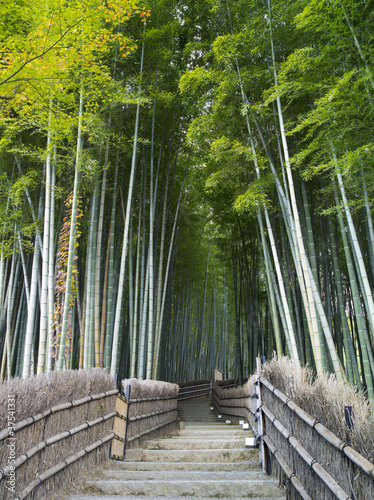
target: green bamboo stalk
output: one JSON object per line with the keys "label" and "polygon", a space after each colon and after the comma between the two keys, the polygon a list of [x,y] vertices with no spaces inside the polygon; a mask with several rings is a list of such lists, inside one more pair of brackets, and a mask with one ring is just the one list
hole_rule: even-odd
{"label": "green bamboo stalk", "polygon": [[149,306],[148,317],[149,324],[148,325],[148,340],[147,363],[146,379],[151,379],[152,377],[153,357],[154,347],[154,250],[153,245],[154,223],[154,205],[155,207],[154,193],[153,178],[154,174],[153,170],[154,158],[154,135],[156,111],[156,100],[154,102],[152,125],[151,150],[150,169],[150,209],[149,251],[149,297],[148,302]]}
{"label": "green bamboo stalk", "polygon": [[110,370],[111,360],[112,334],[112,311],[114,291],[114,268],[115,246],[115,219],[118,185],[119,155],[119,148],[117,148],[115,171],[113,186],[110,229],[110,250],[109,259],[108,282],[107,314],[105,338],[105,348],[104,365],[108,372]]}
{"label": "green bamboo stalk", "polygon": [[[357,386],[361,389],[361,384],[356,357],[354,354],[352,341],[344,305],[344,300],[341,276],[341,270],[339,264],[338,254],[335,236],[333,228],[330,230],[331,246],[334,270],[334,276],[335,280],[338,304],[338,308],[340,315],[341,329],[342,327],[344,348],[347,365],[348,378],[349,382],[353,384],[356,382]],[[329,217],[330,226],[331,225],[331,221]]]}
{"label": "green bamboo stalk", "polygon": [[30,288],[28,278],[27,268],[24,254],[22,244],[20,232],[21,231],[17,230],[18,243],[21,260],[22,265],[24,282],[24,286],[26,297],[27,307],[29,306],[30,300]]}
{"label": "green bamboo stalk", "polygon": [[[97,241],[97,247],[95,267],[95,317],[94,321],[95,329],[95,367],[101,367],[100,358],[100,329],[101,325],[100,318],[101,288],[101,272],[102,250],[104,215],[107,173],[109,162],[109,155],[110,139],[108,134],[106,143],[105,154],[104,167],[102,181],[100,200],[100,204],[98,220]],[[107,126],[110,131],[111,120],[111,116],[109,116]]]}
{"label": "green bamboo stalk", "polygon": [[26,378],[30,376],[31,359],[31,354],[33,337],[34,325],[36,316],[37,304],[37,291],[38,279],[40,256],[40,252],[38,246],[38,238],[35,238],[35,246],[33,256],[32,272],[31,276],[30,299],[28,310],[27,319],[25,338],[25,346],[23,360],[23,366],[22,377]]}
{"label": "green bamboo stalk", "polygon": [[336,154],[333,151],[333,155],[336,166],[335,170],[342,199],[348,226],[348,231],[351,243],[352,243],[352,250],[356,257],[358,265],[358,271],[363,284],[362,293],[366,302],[368,315],[367,316],[373,336],[374,336],[374,303],[371,288],[369,282],[365,264],[358,240],[356,231],[348,203],[346,195],[343,180],[338,165]]}
{"label": "green bamboo stalk", "polygon": [[[123,301],[125,271],[127,252],[129,226],[130,212],[132,203],[133,189],[137,151],[138,133],[138,129],[140,109],[140,95],[139,97],[137,105],[135,125],[133,149],[132,161],[126,212],[125,225],[123,239],[120,271],[118,283],[118,290],[115,317],[113,336],[112,355],[110,372],[113,376],[118,373],[119,363],[120,335],[120,325],[122,301]],[[142,77],[144,57],[144,42],[142,46],[140,71],[140,83]],[[141,83],[139,84],[139,95],[141,88]]]}
{"label": "green bamboo stalk", "polygon": [[55,226],[55,192],[56,174],[55,170],[57,154],[57,149],[55,145],[54,150],[54,158],[52,163],[51,176],[51,188],[50,193],[51,197],[50,208],[50,224],[49,235],[50,239],[49,244],[49,256],[48,261],[49,265],[48,276],[48,336],[49,340],[48,345],[49,346],[48,359],[47,372],[51,372],[53,368],[52,343],[53,339],[52,322],[54,306],[54,287],[55,279],[54,274],[55,252],[54,238]]}
{"label": "green bamboo stalk", "polygon": [[[372,401],[374,396],[373,387],[373,383],[369,357],[366,341],[364,337],[365,333],[362,315],[362,308],[359,297],[358,289],[354,273],[353,265],[350,253],[341,210],[339,208],[338,213],[338,219],[340,227],[345,255],[349,277],[352,294],[352,298],[356,317],[356,322],[361,350],[361,357],[363,369],[363,375],[367,388],[369,397]],[[334,194],[336,206],[339,206],[339,200],[336,188],[334,188]]]}
{"label": "green bamboo stalk", "polygon": [[77,139],[77,146],[75,166],[74,186],[73,191],[73,199],[70,228],[69,245],[67,268],[66,285],[61,334],[58,361],[58,370],[63,370],[65,363],[65,354],[66,340],[68,325],[68,321],[70,306],[73,268],[75,249],[76,218],[78,202],[78,194],[80,171],[80,162],[82,150],[82,131],[83,111],[84,95],[82,82],[80,92]]}
{"label": "green bamboo stalk", "polygon": [[158,330],[158,342],[155,347],[155,363],[154,374],[153,378],[157,378],[157,374],[159,358],[159,350],[160,338],[162,330],[166,294],[167,290],[169,273],[173,248],[173,244],[176,231],[176,227],[180,208],[181,204],[182,195],[184,191],[184,186],[188,168],[191,154],[191,149],[190,149],[187,161],[183,179],[180,190],[179,197],[175,214],[174,219],[171,237],[170,239],[168,255],[166,268],[165,272],[164,283],[162,294],[161,308],[160,312]]}
{"label": "green bamboo stalk", "polygon": [[51,123],[52,117],[52,101],[50,101],[49,108],[49,115],[47,141],[46,175],[45,180],[45,196],[44,219],[43,239],[42,262],[42,282],[40,308],[40,328],[39,343],[38,360],[37,373],[39,374],[45,371],[46,365],[47,338],[48,328],[48,283],[49,261],[49,249],[50,239],[49,235],[50,227],[51,180],[51,151],[52,129]]}
{"label": "green bamboo stalk", "polygon": [[[15,245],[14,243],[13,248],[12,260],[8,287],[9,289],[7,304],[7,310],[6,333],[6,341],[7,371],[7,379],[10,380],[12,376],[11,361],[12,339],[11,333],[12,329],[13,303],[14,304],[15,293],[16,285],[15,287],[16,265],[16,258]],[[4,380],[4,376],[2,373],[2,380]]]}

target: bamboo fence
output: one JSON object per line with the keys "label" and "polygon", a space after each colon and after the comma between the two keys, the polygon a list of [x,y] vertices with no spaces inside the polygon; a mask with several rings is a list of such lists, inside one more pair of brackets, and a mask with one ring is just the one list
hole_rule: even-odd
{"label": "bamboo fence", "polygon": [[207,379],[193,381],[189,382],[179,383],[178,401],[195,398],[203,396],[210,395],[211,393],[212,385],[211,381]]}
{"label": "bamboo fence", "polygon": [[265,379],[261,377],[261,362],[258,360],[256,387],[259,397],[257,401],[258,425],[258,432],[263,437],[261,445],[261,460],[264,471],[270,474],[276,472],[285,480],[289,499],[317,500],[321,499],[328,500],[374,500],[374,465],[357,452],[346,442],[340,439],[315,419],[294,403],[291,398],[281,392]]}
{"label": "bamboo fence", "polygon": [[22,500],[31,498],[35,500],[45,497],[65,484],[84,466],[88,467],[108,459],[110,443],[114,435],[112,430],[115,413],[115,399],[118,391],[115,389],[110,391],[85,397],[78,400],[57,405],[39,414],[17,423],[13,429],[6,428],[0,432],[0,498],[7,500]]}
{"label": "bamboo fence", "polygon": [[[141,381],[136,382],[134,393],[130,384],[125,387],[125,397],[118,395],[116,406],[116,416],[114,420],[114,437],[111,448],[110,457],[117,460],[124,460],[127,446],[136,447],[141,441],[145,437],[149,438],[151,434],[161,431],[167,432],[174,427],[177,420],[177,404],[178,386],[174,384],[167,384],[168,386],[172,386],[171,395],[156,396],[148,397],[142,397],[142,388]],[[162,384],[166,384],[161,382],[154,382],[154,394],[162,393]],[[146,381],[147,385],[145,388],[148,395],[150,381]]]}
{"label": "bamboo fence", "polygon": [[251,393],[251,389],[250,384],[247,383],[242,386],[238,387],[235,381],[224,381],[220,382],[214,382],[212,385],[212,403],[218,413],[224,417],[228,417],[235,422],[245,419],[251,426],[257,442],[258,434],[257,423],[257,416],[256,412],[253,408],[251,401],[257,399],[257,394]]}

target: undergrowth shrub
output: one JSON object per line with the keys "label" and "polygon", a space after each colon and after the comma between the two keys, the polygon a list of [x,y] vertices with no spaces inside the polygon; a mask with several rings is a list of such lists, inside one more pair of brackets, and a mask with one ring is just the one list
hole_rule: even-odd
{"label": "undergrowth shrub", "polygon": [[[338,381],[334,374],[319,374],[315,376],[314,371],[307,367],[301,367],[298,363],[286,357],[274,357],[273,360],[264,364],[262,376],[283,393],[292,398],[295,403],[344,441],[346,441],[345,406],[349,405],[353,407],[353,421],[354,427],[351,437],[352,447],[370,461],[374,461],[374,422],[369,401],[364,393],[346,382]],[[293,376],[292,388],[290,384],[290,376]]]}
{"label": "undergrowth shrub", "polygon": [[0,429],[5,428],[8,411],[8,394],[16,397],[16,422],[19,422],[29,417],[34,416],[56,405],[85,397],[85,396],[97,394],[109,391],[116,388],[113,378],[103,369],[97,368],[86,370],[77,370],[55,371],[49,374],[42,374],[24,379],[14,378],[9,381],[3,382],[0,386]]}

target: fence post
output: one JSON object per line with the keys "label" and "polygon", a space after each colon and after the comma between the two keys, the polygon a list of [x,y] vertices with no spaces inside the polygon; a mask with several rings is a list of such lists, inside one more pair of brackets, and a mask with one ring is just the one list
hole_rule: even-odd
{"label": "fence post", "polygon": [[261,384],[260,380],[262,369],[262,364],[260,358],[256,358],[256,383],[257,405],[257,411],[258,435],[260,439],[260,461],[262,466],[262,470],[266,473],[268,473],[267,458],[265,446],[266,446],[263,439],[263,435],[265,434],[265,426],[264,417],[262,411]]}
{"label": "fence post", "polygon": [[129,411],[130,401],[131,387],[129,384],[126,389],[125,397],[118,395],[116,401],[116,412],[117,414],[114,420],[114,424],[113,431],[115,435],[112,441],[110,453],[110,459],[123,460],[125,456],[127,436]]}
{"label": "fence post", "polygon": [[351,442],[351,436],[353,429],[353,407],[349,405],[348,405],[346,406],[345,407],[345,412],[346,432],[347,442],[350,446]]}

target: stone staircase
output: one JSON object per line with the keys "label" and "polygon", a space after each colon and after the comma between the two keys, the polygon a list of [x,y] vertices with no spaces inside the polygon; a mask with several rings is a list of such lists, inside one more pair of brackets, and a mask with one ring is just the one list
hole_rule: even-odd
{"label": "stone staircase", "polygon": [[285,492],[279,488],[275,479],[265,475],[259,467],[258,450],[245,447],[245,439],[248,435],[248,431],[243,431],[242,426],[229,424],[218,420],[216,412],[210,409],[210,401],[206,396],[196,399],[178,403],[182,429],[163,438],[146,441],[142,448],[127,449],[125,462],[114,462],[115,467],[110,470],[102,470],[95,480],[86,481],[86,490],[93,494],[76,497],[75,500],[134,500],[134,495],[139,499],[197,499],[218,498],[235,499],[250,498],[260,500],[285,500]]}

